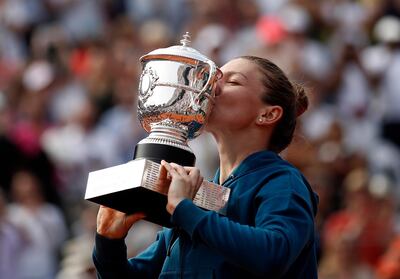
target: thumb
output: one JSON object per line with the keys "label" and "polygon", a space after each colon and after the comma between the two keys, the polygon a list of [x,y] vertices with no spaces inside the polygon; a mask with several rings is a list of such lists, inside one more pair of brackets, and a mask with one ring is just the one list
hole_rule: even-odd
{"label": "thumb", "polygon": [[159,179],[162,180],[166,180],[167,178],[168,172],[165,166],[165,164],[164,159],[161,163],[159,173]]}
{"label": "thumb", "polygon": [[136,222],[146,217],[147,216],[143,213],[141,212],[126,216],[125,222],[125,226],[129,228]]}

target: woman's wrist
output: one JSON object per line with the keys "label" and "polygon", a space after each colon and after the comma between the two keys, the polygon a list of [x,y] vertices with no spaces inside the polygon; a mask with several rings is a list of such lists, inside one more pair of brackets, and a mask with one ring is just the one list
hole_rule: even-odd
{"label": "woman's wrist", "polygon": [[144,218],[145,214],[140,212],[129,215],[107,207],[101,206],[98,213],[97,220],[97,226],[96,231],[98,234],[111,239],[118,239],[125,238],[133,224],[139,220]]}
{"label": "woman's wrist", "polygon": [[97,234],[105,238],[112,239],[124,239],[126,236],[128,232],[124,232],[120,231],[118,232],[114,232],[110,231],[107,227],[98,227],[96,231]]}
{"label": "woman's wrist", "polygon": [[166,209],[171,216],[174,212],[176,208],[181,201],[185,199],[186,198],[169,198],[168,201],[166,208]]}

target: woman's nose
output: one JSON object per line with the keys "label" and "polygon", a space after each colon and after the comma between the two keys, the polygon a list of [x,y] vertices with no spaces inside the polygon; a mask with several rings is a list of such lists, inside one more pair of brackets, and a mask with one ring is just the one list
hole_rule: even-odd
{"label": "woman's nose", "polygon": [[222,80],[220,79],[216,81],[214,89],[215,96],[217,96],[221,94],[222,82]]}
{"label": "woman's nose", "polygon": [[217,80],[221,80],[223,76],[223,72],[218,68],[216,74],[216,78]]}

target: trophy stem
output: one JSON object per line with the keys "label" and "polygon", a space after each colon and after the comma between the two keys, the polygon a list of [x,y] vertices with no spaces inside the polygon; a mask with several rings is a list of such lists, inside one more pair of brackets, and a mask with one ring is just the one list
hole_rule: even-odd
{"label": "trophy stem", "polygon": [[153,125],[151,129],[151,131],[149,137],[166,137],[166,138],[180,142],[183,144],[187,145],[188,135],[187,131],[186,131],[182,129],[172,127],[168,127],[161,125]]}
{"label": "trophy stem", "polygon": [[150,132],[149,136],[141,140],[138,144],[159,144],[172,146],[181,149],[185,150],[185,151],[193,153],[191,149],[188,145],[188,135],[187,131],[178,128],[160,125],[153,125]]}
{"label": "trophy stem", "polygon": [[150,135],[138,143],[135,149],[133,159],[137,159],[144,158],[159,163],[163,160],[176,163],[185,166],[195,166],[195,156],[187,143],[187,132],[181,129],[171,127],[167,127],[159,125],[154,125],[151,129]]}

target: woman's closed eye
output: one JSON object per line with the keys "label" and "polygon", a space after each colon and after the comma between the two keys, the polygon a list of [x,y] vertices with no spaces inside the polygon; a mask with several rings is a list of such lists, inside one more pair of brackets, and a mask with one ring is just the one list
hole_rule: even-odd
{"label": "woman's closed eye", "polygon": [[229,80],[225,83],[235,86],[236,85],[240,85],[242,84],[238,81],[234,80]]}

